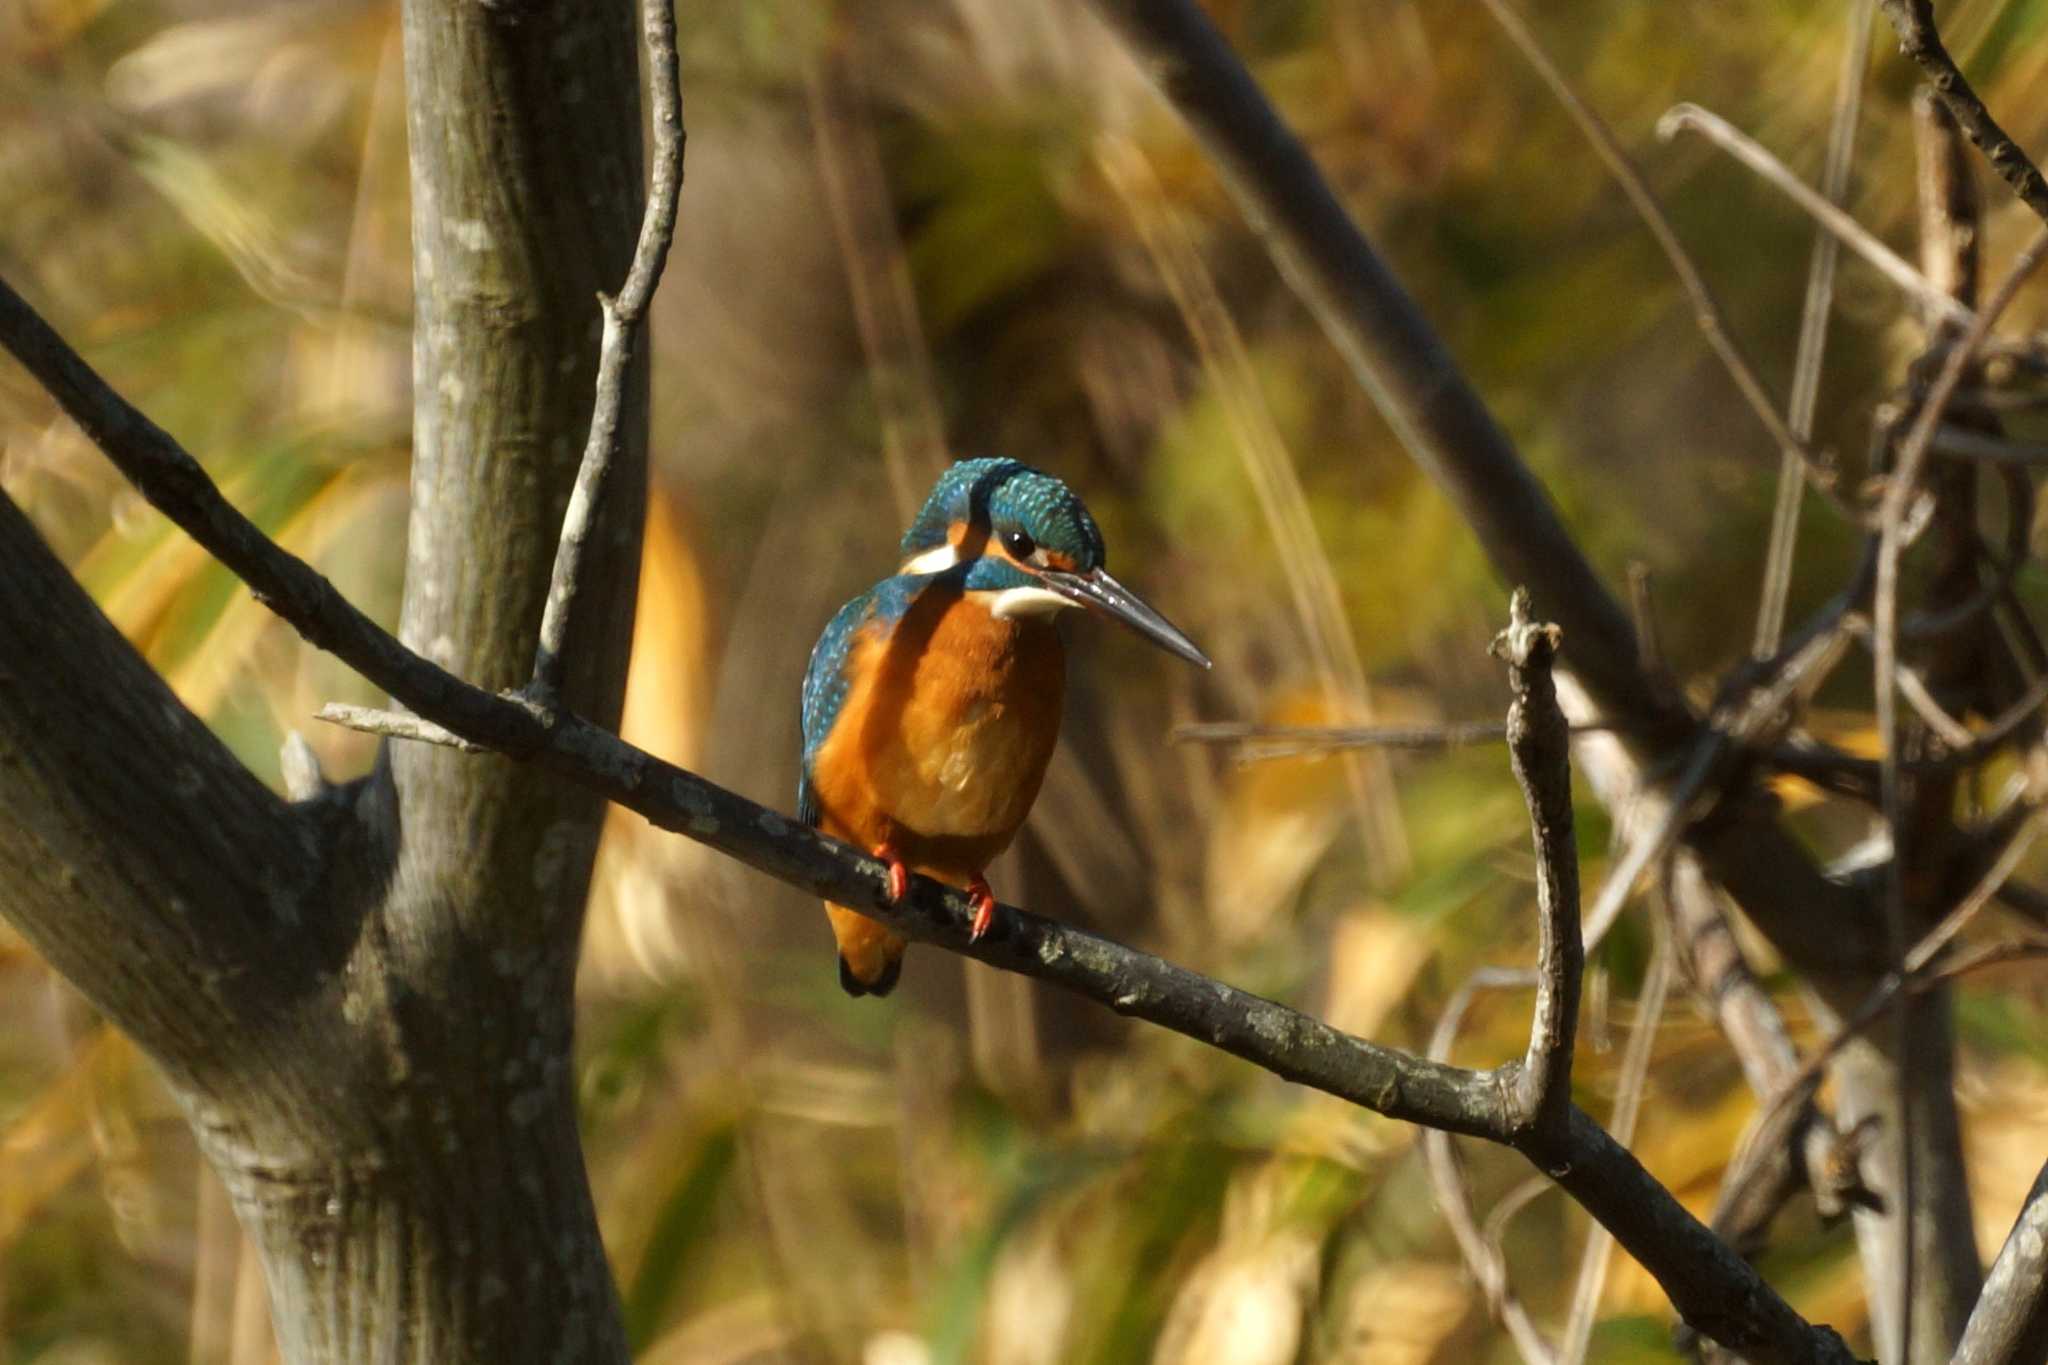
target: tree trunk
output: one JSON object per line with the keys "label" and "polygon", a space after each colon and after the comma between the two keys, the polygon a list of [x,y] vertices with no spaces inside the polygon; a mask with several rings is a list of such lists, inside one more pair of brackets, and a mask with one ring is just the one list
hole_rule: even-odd
{"label": "tree trunk", "polygon": [[[625,1361],[625,1340],[578,1143],[571,1052],[573,975],[602,802],[512,761],[417,745],[393,748],[371,777],[291,807],[262,789],[176,700],[70,579],[11,503],[0,502],[0,882],[23,888],[5,907],[25,936],[160,1063],[262,1256],[283,1356],[293,1362]],[[415,442],[403,638],[459,675],[495,689],[526,682],[557,537],[590,418],[600,324],[596,293],[620,287],[632,255],[643,195],[635,26],[625,5],[498,5],[409,0],[403,10],[415,211]],[[644,347],[629,380],[621,450],[569,628],[564,703],[603,726],[615,726],[623,693],[644,501],[647,379]]]}

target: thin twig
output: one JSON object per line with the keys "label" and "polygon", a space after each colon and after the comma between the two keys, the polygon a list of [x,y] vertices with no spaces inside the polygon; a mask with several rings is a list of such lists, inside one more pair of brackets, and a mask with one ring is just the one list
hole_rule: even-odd
{"label": "thin twig", "polygon": [[[1476,721],[1404,726],[1301,726],[1222,722],[1187,723],[1177,726],[1170,734],[1174,742],[1237,746],[1236,761],[1247,763],[1316,755],[1356,748],[1372,748],[1432,752],[1506,741],[1507,729],[1504,723]],[[1603,733],[1625,728],[1605,721],[1570,725],[1571,734]]]}
{"label": "thin twig", "polygon": [[[1442,1212],[1471,1274],[1479,1285],[1492,1317],[1507,1331],[1526,1365],[1555,1365],[1555,1353],[1514,1291],[1499,1238],[1481,1234],[1451,1134],[1433,1128],[1422,1135],[1425,1169]],[[1536,973],[1523,969],[1489,967],[1476,970],[1451,997],[1432,1034],[1427,1055],[1431,1061],[1447,1063],[1465,1016],[1481,990],[1527,988],[1536,985]],[[1488,1226],[1502,1216],[1497,1209]]]}
{"label": "thin twig", "polygon": [[2048,180],[1994,119],[1945,48],[1934,23],[1932,0],[1879,0],[1898,34],[1904,54],[1920,67],[1964,131],[2021,201],[2048,223]]}
{"label": "thin twig", "polygon": [[1493,640],[1492,653],[1508,662],[1513,699],[1506,719],[1511,764],[1529,810],[1536,866],[1539,926],[1538,985],[1527,1052],[1514,1089],[1532,1127],[1548,1127],[1560,1124],[1570,1103],[1570,1075],[1584,965],[1584,946],[1581,938],[1578,864],[1573,832],[1568,728],[1556,694],[1551,672],[1562,636],[1557,626],[1532,620],[1528,590],[1517,587],[1511,598],[1509,627]]}
{"label": "thin twig", "polygon": [[1283,757],[1337,749],[1374,747],[1404,750],[1430,751],[1503,741],[1507,735],[1505,723],[1480,721],[1411,726],[1290,726],[1227,722],[1179,724],[1170,734],[1174,742],[1222,745],[1260,745],[1260,757]]}
{"label": "thin twig", "polygon": [[1638,638],[1640,666],[1647,677],[1669,678],[1671,673],[1657,622],[1652,570],[1640,560],[1631,560],[1627,573],[1630,613]]}
{"label": "thin twig", "polygon": [[[1810,442],[1822,371],[1840,243],[1825,231],[1816,232],[1811,253],[1787,416],[1789,427],[1802,442]],[[1773,657],[1781,643],[1798,538],[1799,516],[1805,493],[1804,465],[1787,453],[1782,456],[1752,652],[1754,658]],[[1846,194],[1869,51],[1874,0],[1854,0],[1849,11],[1850,34],[1844,48],[1822,177],[1823,203],[1839,207]]]}
{"label": "thin twig", "polygon": [[2048,464],[2048,444],[2019,441],[1946,423],[1936,427],[1930,446],[1935,453],[1990,462],[2035,466]]}
{"label": "thin twig", "polygon": [[1503,1245],[1508,1225],[1538,1197],[1556,1188],[1545,1176],[1531,1175],[1501,1198],[1488,1213],[1481,1230],[1486,1243],[1496,1258],[1504,1257]]}
{"label": "thin twig", "polygon": [[[1430,1058],[1446,1059],[1472,1001],[1480,989],[1536,987],[1527,1051],[1511,1085],[1516,1105],[1531,1127],[1556,1125],[1569,1106],[1570,1071],[1584,961],[1579,932],[1576,852],[1572,832],[1568,731],[1550,675],[1560,637],[1558,628],[1531,620],[1529,594],[1518,588],[1511,597],[1510,626],[1493,641],[1493,652],[1508,662],[1513,696],[1506,727],[1512,763],[1529,812],[1538,874],[1539,943],[1537,971],[1483,967],[1453,995],[1431,1038]],[[1494,1317],[1505,1327],[1528,1365],[1552,1365],[1555,1356],[1514,1293],[1498,1243],[1480,1233],[1449,1134],[1425,1134],[1425,1164],[1449,1225]]]}
{"label": "thin twig", "polygon": [[566,668],[565,641],[578,599],[587,540],[599,518],[621,435],[627,373],[644,330],[646,313],[662,273],[676,227],[685,138],[679,80],[673,0],[643,0],[643,35],[647,54],[653,161],[647,200],[631,266],[617,297],[598,295],[603,321],[594,405],[585,449],[565,514],[543,611],[531,684],[535,697],[550,701],[559,696]]}
{"label": "thin twig", "polygon": [[1971,308],[1938,290],[1916,267],[1895,252],[1834,203],[1805,184],[1772,153],[1719,116],[1693,103],[1680,103],[1664,113],[1657,122],[1657,136],[1669,141],[1684,130],[1700,133],[1784,193],[1841,244],[1845,245],[1921,305],[1966,326],[1973,319]]}
{"label": "thin twig", "polygon": [[1975,737],[1971,731],[1947,712],[1931,691],[1918,670],[1901,664],[1898,674],[1900,692],[1930,729],[1954,750],[1971,745]]}
{"label": "thin twig", "polygon": [[316,714],[317,719],[363,733],[428,743],[468,753],[492,752],[488,746],[472,742],[438,724],[408,712],[331,702],[322,706]]}
{"label": "thin twig", "polygon": [[1815,488],[1846,520],[1860,525],[1862,515],[1841,499],[1835,488],[1835,471],[1790,430],[1769,392],[1729,330],[1712,290],[1684,247],[1657,200],[1604,121],[1571,86],[1524,22],[1505,0],[1481,0],[1485,7],[1577,124],[1630,201],[1669,262],[1693,306],[1696,324],[1757,418],[1784,455],[1801,460]]}
{"label": "thin twig", "polygon": [[[1662,919],[1655,921],[1653,952],[1637,1004],[1637,1020],[1621,1065],[1609,1126],[1619,1143],[1632,1144],[1650,1062],[1670,980],[1672,961],[1671,942]],[[1584,1359],[1605,1287],[1613,1246],[1612,1236],[1596,1224],[1590,1229],[1582,1255],[1580,1271],[1559,1352],[1560,1359],[1573,1365]]]}

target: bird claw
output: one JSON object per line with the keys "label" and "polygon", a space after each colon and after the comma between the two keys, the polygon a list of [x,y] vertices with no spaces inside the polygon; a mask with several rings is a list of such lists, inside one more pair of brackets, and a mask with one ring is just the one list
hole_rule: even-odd
{"label": "bird claw", "polygon": [[994,923],[997,903],[991,888],[983,877],[976,877],[966,889],[976,908],[976,912],[970,926],[970,942],[977,942],[989,932]]}
{"label": "bird claw", "polygon": [[892,844],[883,843],[872,850],[873,856],[887,863],[887,877],[886,898],[892,904],[900,903],[909,891],[909,873],[907,867]]}

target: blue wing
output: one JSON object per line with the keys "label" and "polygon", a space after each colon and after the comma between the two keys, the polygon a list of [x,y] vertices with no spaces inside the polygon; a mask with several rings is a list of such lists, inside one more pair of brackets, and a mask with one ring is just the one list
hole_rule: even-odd
{"label": "blue wing", "polygon": [[803,686],[802,699],[803,747],[797,794],[797,816],[805,824],[815,827],[821,817],[811,773],[815,756],[831,732],[852,684],[847,669],[858,636],[867,628],[891,629],[916,599],[920,590],[935,579],[933,575],[902,575],[886,580],[845,604],[831,620],[812,651]]}
{"label": "blue wing", "polygon": [[814,646],[803,683],[801,716],[803,740],[797,798],[797,816],[803,823],[815,827],[821,818],[810,772],[815,755],[830,732],[851,685],[845,669],[857,632],[872,610],[876,593],[871,590],[851,600],[836,613]]}

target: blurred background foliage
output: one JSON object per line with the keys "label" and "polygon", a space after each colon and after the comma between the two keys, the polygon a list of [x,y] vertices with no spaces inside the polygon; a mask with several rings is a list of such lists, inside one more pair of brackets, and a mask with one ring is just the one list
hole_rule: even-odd
{"label": "blurred background foliage", "polygon": [[[1102,518],[1119,568],[1217,657],[1205,679],[1111,630],[1079,628],[1066,740],[1027,836],[995,876],[999,890],[1400,1045],[1421,1048],[1449,993],[1477,964],[1526,961],[1533,938],[1524,820],[1500,751],[1243,765],[1170,739],[1175,721],[1494,718],[1505,694],[1484,648],[1505,600],[1456,517],[1406,460],[1187,139],[1109,36],[1070,0],[756,0],[683,14],[690,145],[681,234],[657,310],[654,498],[626,735],[757,799],[787,807],[794,777],[797,685],[814,632],[839,602],[886,571],[905,515],[946,453],[1012,453],[1076,483]],[[927,949],[886,1005],[840,996],[822,918],[801,896],[619,817],[602,854],[582,988],[582,1080],[592,1172],[636,1350],[663,1364],[1509,1361],[1427,1192],[1413,1131],[1282,1084],[1230,1059]],[[405,131],[395,3],[0,0],[0,267],[130,396],[203,458],[239,506],[383,621],[394,620],[403,562],[410,368]],[[1700,686],[1747,649],[1778,457],[1711,361],[1661,258],[1569,124],[1473,4],[1216,0],[1213,10],[1521,444],[1611,582],[1647,563],[1672,666]],[[260,1275],[149,1066],[0,930],[0,1361],[268,1360]],[[1657,144],[1654,119],[1681,98],[1709,105],[1816,178],[1845,23],[1834,0],[1542,1],[1530,18],[1644,167],[1764,372],[1784,392],[1811,233],[1796,212],[1699,143]],[[378,700],[292,636],[130,491],[14,367],[0,367],[0,478],[120,626],[259,773],[299,727],[335,776],[368,768],[364,738],[309,722],[322,700]],[[1579,1098],[1606,1113],[1627,1034],[1656,1029],[1637,1151],[1702,1212],[1752,1105],[1726,1048],[1682,990],[1654,1018],[1637,1011],[1652,935],[1638,914],[1595,962]],[[1987,1254],[2031,1177],[2048,1108],[2042,986],[2018,970],[1964,985],[1962,1095]],[[1843,266],[1817,442],[1854,455],[1921,336],[1894,292],[1853,260]],[[1942,8],[1950,44],[2022,144],[2048,150],[2048,0],[1959,0]],[[1850,209],[1911,255],[1910,78],[1880,24]],[[1767,1268],[1806,1313],[1859,1333],[1863,1310],[1850,1236],[1801,1213],[1783,1222]],[[1503,1231],[1518,1288],[1544,1322],[1562,1321],[1585,1219],[1553,1192],[1529,1201]],[[1609,1277],[1593,1359],[1668,1359],[1669,1309],[1632,1265]],[[1794,617],[1840,584],[1851,547],[1819,514],[1803,539]],[[1459,1058],[1491,1063],[1519,1047],[1527,1002],[1509,996],[1474,1012]],[[1517,1158],[1465,1152],[1483,1204],[1524,1180]],[[1863,832],[1858,816],[1808,805],[1824,853]],[[1996,188],[1987,230],[1995,263],[2026,225]],[[1608,824],[1590,804],[1580,816],[1589,881],[1603,869]]]}

